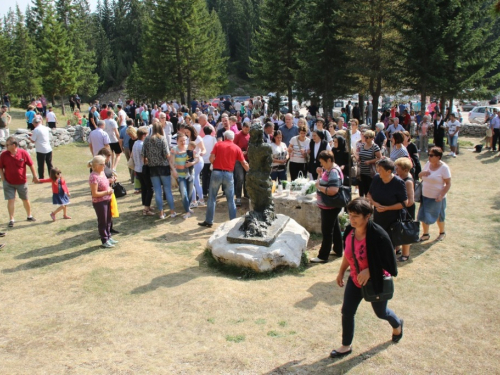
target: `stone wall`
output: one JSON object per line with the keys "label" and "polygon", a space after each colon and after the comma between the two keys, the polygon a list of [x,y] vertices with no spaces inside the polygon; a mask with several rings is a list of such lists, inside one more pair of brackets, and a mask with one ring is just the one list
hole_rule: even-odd
{"label": "stone wall", "polygon": [[[74,127],[70,126],[63,128],[57,128],[53,129],[49,132],[50,138],[50,143],[53,148],[74,142],[86,142],[91,128],[79,126]],[[19,129],[13,134],[19,143],[19,147],[31,152],[35,152],[35,147],[33,142],[29,138],[30,131],[27,129]],[[0,137],[0,144],[2,151],[5,147],[6,140]]]}
{"label": "stone wall", "polygon": [[294,219],[298,223],[311,233],[321,233],[321,212],[316,203],[316,199],[306,199],[305,197],[297,196],[295,192],[293,196],[287,196],[275,194],[273,195],[273,199],[276,213],[286,215]]}
{"label": "stone wall", "polygon": [[[487,127],[483,124],[479,124],[464,122],[461,126],[459,134],[460,136],[477,137],[481,138],[485,137]],[[368,128],[371,127],[365,124],[363,124],[359,126],[362,130],[364,128]]]}

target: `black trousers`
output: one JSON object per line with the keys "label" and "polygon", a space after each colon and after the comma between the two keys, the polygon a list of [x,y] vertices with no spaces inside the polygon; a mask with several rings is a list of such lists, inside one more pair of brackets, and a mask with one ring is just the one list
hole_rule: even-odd
{"label": "black trousers", "polygon": [[211,171],[210,169],[211,163],[205,163],[201,173],[203,194],[204,196],[208,196],[209,189],[210,183]]}
{"label": "black trousers", "polygon": [[147,166],[143,166],[143,173],[136,172],[136,178],[140,181],[141,185],[141,199],[142,205],[150,208],[154,192]]}
{"label": "black trousers", "polygon": [[50,175],[50,170],[53,168],[52,163],[52,151],[48,153],[41,153],[37,152],[38,177],[41,179],[45,178],[44,177],[44,163],[46,163],[48,169],[49,177]]}
{"label": "black trousers", "polygon": [[[493,129],[493,139],[492,146],[493,150],[496,150],[497,148],[497,143],[499,143],[500,141],[500,129]],[[499,146],[500,148],[500,145]]]}
{"label": "black trousers", "polygon": [[318,258],[326,261],[329,257],[329,255],[332,249],[332,242],[334,246],[334,251],[337,256],[343,256],[343,245],[342,236],[338,219],[338,216],[342,208],[334,208],[332,209],[321,209],[321,227],[323,238],[321,246],[319,251]]}
{"label": "black trousers", "polygon": [[359,197],[363,197],[367,196],[368,193],[373,179],[371,176],[362,174],[360,176],[360,181],[358,186],[359,188]]}
{"label": "black trousers", "polygon": [[305,163],[301,163],[289,162],[289,166],[290,172],[291,181],[293,181],[297,178],[300,171],[302,171],[304,178],[307,178],[307,164]]}

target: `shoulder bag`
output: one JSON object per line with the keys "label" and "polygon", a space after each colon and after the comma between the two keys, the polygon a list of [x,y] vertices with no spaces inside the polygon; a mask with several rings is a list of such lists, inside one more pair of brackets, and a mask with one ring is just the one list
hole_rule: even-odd
{"label": "shoulder bag", "polygon": [[[322,203],[327,207],[340,208],[345,208],[350,201],[351,195],[351,188],[346,186],[341,185],[339,188],[338,193],[332,196],[330,196],[318,190],[317,192],[320,194]],[[339,181],[341,176],[339,173]]]}
{"label": "shoulder bag", "polygon": [[[420,223],[414,220],[406,209],[405,207],[400,211],[400,215],[399,219],[390,226],[390,235],[393,246],[405,245],[415,243],[419,241],[419,237]],[[403,216],[404,211],[404,218]]]}
{"label": "shoulder bag", "polygon": [[126,189],[119,182],[115,182],[112,186],[112,187],[114,191],[114,195],[118,198],[125,196],[127,193]]}
{"label": "shoulder bag", "polygon": [[[310,157],[310,150],[306,150],[305,156],[304,156],[306,163],[309,163]],[[299,148],[299,151],[302,151],[302,146],[301,148],[300,142],[298,138],[298,135],[296,138],[297,144]]]}
{"label": "shoulder bag", "polygon": [[127,162],[127,167],[132,170],[134,170],[135,169],[135,165],[133,157],[131,156]]}
{"label": "shoulder bag", "polygon": [[[381,293],[376,293],[373,287],[372,278],[367,281],[366,285],[362,286],[361,289],[362,297],[368,302],[376,302],[387,301],[393,298],[394,290],[394,283],[392,277],[383,275],[383,288]],[[354,236],[355,230],[353,229],[351,233],[351,249],[354,260],[357,273],[359,275],[360,271],[359,268],[359,264],[355,252],[354,240]]]}

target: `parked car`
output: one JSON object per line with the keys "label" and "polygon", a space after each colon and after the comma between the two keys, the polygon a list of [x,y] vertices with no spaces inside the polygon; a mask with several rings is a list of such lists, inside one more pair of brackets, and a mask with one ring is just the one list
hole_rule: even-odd
{"label": "parked car", "polygon": [[249,96],[236,96],[234,97],[233,98],[235,103],[237,101],[246,105],[251,97]]}
{"label": "parked car", "polygon": [[[289,108],[288,107],[288,97],[282,96],[280,102],[280,108],[283,107]],[[292,103],[293,107],[293,111],[297,111],[300,110],[300,106],[297,100],[293,100]]]}
{"label": "parked car", "polygon": [[474,107],[478,106],[481,104],[477,101],[464,101],[461,106],[463,111],[467,112],[471,111]]}
{"label": "parked car", "polygon": [[481,124],[485,122],[485,115],[486,109],[487,107],[491,113],[492,111],[493,107],[487,106],[477,106],[472,109],[469,113],[469,122],[472,123],[479,123]]}
{"label": "parked car", "polygon": [[493,97],[489,102],[490,105],[498,104],[498,97]]}
{"label": "parked car", "polygon": [[220,100],[219,98],[213,98],[215,99],[211,99],[210,102],[211,102],[213,107],[215,108],[219,108],[218,107]]}

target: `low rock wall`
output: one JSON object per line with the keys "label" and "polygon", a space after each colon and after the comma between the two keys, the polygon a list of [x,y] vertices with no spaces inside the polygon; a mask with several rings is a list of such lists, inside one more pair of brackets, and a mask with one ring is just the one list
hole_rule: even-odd
{"label": "low rock wall", "polygon": [[[51,129],[49,133],[51,147],[53,148],[74,142],[86,142],[88,138],[88,134],[90,133],[90,128],[85,127],[79,126],[69,126],[65,128],[59,128]],[[30,131],[27,129],[17,129],[15,133],[11,134],[18,140],[19,147],[31,152],[35,152],[35,144],[30,140],[29,135]],[[0,143],[1,149],[5,148],[6,141],[4,138],[0,138]]]}
{"label": "low rock wall", "polygon": [[321,233],[321,214],[320,209],[317,205],[315,198],[309,200],[296,195],[286,196],[274,194],[273,199],[275,207],[275,212],[278,214],[283,214],[289,216],[311,233]]}

